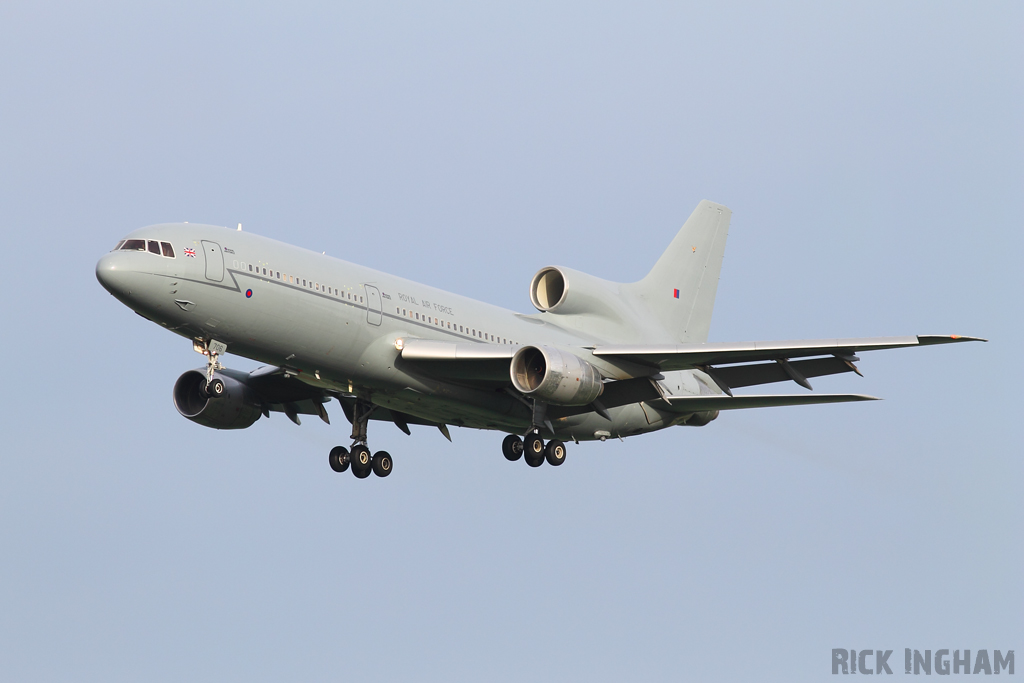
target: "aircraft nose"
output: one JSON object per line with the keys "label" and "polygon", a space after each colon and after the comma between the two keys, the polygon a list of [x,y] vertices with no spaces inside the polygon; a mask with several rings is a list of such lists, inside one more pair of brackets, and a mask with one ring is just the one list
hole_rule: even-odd
{"label": "aircraft nose", "polygon": [[129,292],[129,281],[130,272],[126,265],[123,255],[116,252],[105,254],[96,264],[96,276],[101,285],[109,292],[116,296],[126,296]]}

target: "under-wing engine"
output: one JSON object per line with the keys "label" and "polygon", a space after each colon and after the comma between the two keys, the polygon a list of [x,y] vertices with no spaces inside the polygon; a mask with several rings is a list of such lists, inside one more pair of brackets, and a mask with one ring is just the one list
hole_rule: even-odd
{"label": "under-wing engine", "polygon": [[216,398],[211,398],[205,393],[206,377],[201,371],[191,370],[181,375],[175,383],[173,391],[173,401],[176,408],[181,415],[199,424],[216,429],[242,429],[251,426],[262,414],[261,402],[257,394],[240,381],[229,376],[218,373],[214,375],[223,382],[225,389],[222,395]]}
{"label": "under-wing engine", "polygon": [[596,367],[574,355],[549,346],[528,346],[520,348],[514,355],[510,367],[511,380],[516,389],[525,395],[534,397],[555,405],[577,406],[590,404],[602,394],[603,386],[601,374]]}

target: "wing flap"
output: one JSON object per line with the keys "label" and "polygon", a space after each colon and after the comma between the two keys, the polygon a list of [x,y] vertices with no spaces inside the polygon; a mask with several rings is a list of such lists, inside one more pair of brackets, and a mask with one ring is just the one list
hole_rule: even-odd
{"label": "wing flap", "polygon": [[[727,365],[714,368],[714,374],[732,389],[778,382],[791,381],[792,378],[779,363],[775,362],[738,365]],[[815,358],[790,362],[791,367],[805,378],[809,378],[855,371],[852,361],[859,360],[853,355],[849,361],[833,356],[825,358]]]}

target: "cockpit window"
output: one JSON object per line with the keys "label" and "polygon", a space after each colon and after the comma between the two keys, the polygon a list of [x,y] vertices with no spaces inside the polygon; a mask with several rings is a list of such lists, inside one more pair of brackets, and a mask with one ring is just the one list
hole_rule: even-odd
{"label": "cockpit window", "polygon": [[146,251],[146,241],[139,239],[128,239],[130,240],[125,240],[121,247],[121,250],[125,250]]}
{"label": "cockpit window", "polygon": [[122,240],[117,243],[117,245],[110,251],[115,251],[120,249],[124,243],[125,241],[126,240]]}
{"label": "cockpit window", "polygon": [[162,252],[163,256],[171,258],[175,257],[173,249],[171,244],[167,242],[161,242]]}
{"label": "cockpit window", "polygon": [[148,252],[158,255],[160,254],[160,247],[158,241],[150,240],[148,243]]}

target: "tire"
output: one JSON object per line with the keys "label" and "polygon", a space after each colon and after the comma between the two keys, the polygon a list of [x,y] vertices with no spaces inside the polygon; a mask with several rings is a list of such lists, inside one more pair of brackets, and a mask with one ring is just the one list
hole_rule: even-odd
{"label": "tire", "polygon": [[553,466],[559,466],[565,462],[566,452],[565,444],[561,440],[554,439],[549,441],[544,450],[544,456],[548,463]]}
{"label": "tire", "polygon": [[205,391],[209,398],[219,398],[224,396],[226,389],[222,380],[218,378],[214,378],[211,382],[208,383]]}
{"label": "tire", "polygon": [[527,464],[531,467],[538,467],[543,464],[545,459],[544,454],[544,443],[542,438],[536,434],[529,434],[524,441],[524,456]]}
{"label": "tire", "polygon": [[373,456],[371,465],[373,473],[379,477],[386,477],[392,472],[393,466],[393,462],[390,454],[385,451],[379,451]]}
{"label": "tire", "polygon": [[505,458],[510,461],[517,461],[522,457],[524,450],[523,441],[517,435],[511,434],[504,438],[502,445],[502,451]]}
{"label": "tire", "polygon": [[341,446],[337,446],[330,451],[329,458],[329,463],[332,470],[339,473],[347,470],[350,463],[350,456],[348,450]]}
{"label": "tire", "polygon": [[358,478],[363,479],[369,476],[372,471],[372,458],[369,449],[361,445],[352,449],[351,456],[351,463],[352,473]]}

